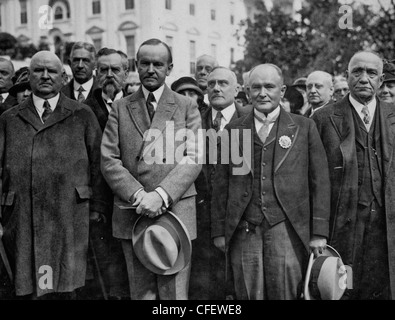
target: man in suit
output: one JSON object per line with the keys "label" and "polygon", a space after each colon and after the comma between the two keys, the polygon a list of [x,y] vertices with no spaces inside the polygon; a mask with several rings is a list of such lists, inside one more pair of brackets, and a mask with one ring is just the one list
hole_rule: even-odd
{"label": "man in suit", "polygon": [[[97,261],[96,269],[99,268],[101,272],[102,280],[99,276],[97,272],[92,272],[95,276],[93,280],[89,281],[89,286],[86,286],[86,296],[100,297],[108,295],[110,299],[118,300],[129,298],[129,288],[127,284],[128,277],[127,276],[126,265],[122,251],[120,240],[112,237],[113,194],[110,187],[106,184],[106,195],[108,196],[111,206],[104,216],[98,219],[98,223],[92,224],[91,233],[91,245],[97,256],[90,255],[89,266],[95,266],[94,257]],[[127,55],[121,51],[110,48],[101,48],[97,54],[97,78],[98,88],[95,89],[92,96],[83,103],[90,107],[96,116],[102,131],[104,131],[113,102],[122,99],[125,95],[123,88],[129,73]],[[100,286],[100,279],[102,281],[101,290],[99,290]]]}
{"label": "man in suit", "polygon": [[314,71],[308,75],[306,82],[307,97],[309,105],[309,109],[303,114],[306,116],[311,117],[316,111],[332,102],[333,88],[333,77],[329,73],[322,71]]}
{"label": "man in suit", "polygon": [[12,78],[15,72],[14,67],[11,61],[6,58],[0,57],[0,115],[5,111],[15,105],[17,102],[16,98],[10,95],[9,96],[9,91],[13,84]]}
{"label": "man in suit", "polygon": [[127,95],[123,89],[129,74],[129,68],[128,57],[124,52],[110,48],[103,48],[98,51],[97,58],[98,88],[95,89],[91,98],[84,102],[91,107],[95,114],[103,131],[106,125],[109,113],[112,109],[113,102],[121,99]]}
{"label": "man in suit", "polygon": [[[217,148],[216,139],[211,139],[208,130],[205,152],[206,161],[195,183],[197,191],[197,227],[198,237],[193,243],[191,279],[190,288],[190,295],[192,299],[211,300],[226,299],[227,292],[225,282],[225,257],[222,251],[218,250],[212,243],[210,233],[210,205],[212,189],[212,177],[215,165],[212,160],[210,161],[209,155]],[[219,66],[212,70],[207,79],[207,90],[210,103],[209,108],[202,113],[202,128],[206,130],[214,129],[219,134],[228,123],[246,113],[247,109],[235,104],[235,99],[237,79],[235,74],[227,68]]]}
{"label": "man in suit", "polygon": [[198,57],[196,62],[195,77],[196,81],[197,81],[200,88],[203,92],[204,96],[204,102],[208,104],[209,104],[209,102],[207,92],[207,82],[208,76],[213,69],[218,66],[218,64],[217,60],[213,57],[205,54]]}
{"label": "man in suit", "polygon": [[[169,47],[163,42],[157,39],[151,39],[142,43],[137,53],[136,64],[142,86],[137,92],[114,103],[103,135],[102,146],[102,172],[114,193],[113,236],[121,239],[129,276],[130,293],[132,299],[187,299],[190,268],[190,264],[174,275],[158,275],[145,268],[135,254],[131,240],[133,224],[141,214],[152,218],[165,212],[167,208],[177,215],[185,225],[192,240],[196,238],[196,205],[195,200],[196,192],[194,183],[201,169],[198,159],[202,153],[197,143],[202,120],[196,103],[190,99],[174,92],[164,83],[173,68],[172,55]],[[168,129],[177,131],[186,129],[197,138],[186,137],[183,141],[175,140],[174,136],[165,134]],[[181,159],[175,156],[177,149],[186,147]],[[121,203],[134,206],[138,209],[119,209]],[[157,133],[152,142],[152,132]],[[161,152],[151,152],[159,147]]]}
{"label": "man in suit", "polygon": [[2,223],[4,227],[3,241],[9,255],[14,274],[14,283],[16,295],[31,298],[45,297],[59,299],[74,297],[74,290],[85,285],[85,279],[89,229],[89,220],[103,213],[108,205],[103,199],[104,180],[100,171],[100,127],[93,113],[87,106],[67,98],[60,92],[62,85],[62,63],[56,55],[48,51],[40,51],[31,58],[29,79],[33,94],[21,104],[3,113],[0,119],[0,164],[2,196]]}
{"label": "man in suit", "polygon": [[395,115],[393,105],[378,100],[377,93],[383,80],[383,63],[381,58],[373,52],[364,51],[355,53],[348,65],[347,76],[350,92],[340,101],[317,112],[314,117],[327,154],[331,181],[331,201],[330,242],[339,252],[345,264],[351,265],[353,269],[353,288],[346,293],[344,298],[357,299],[390,299],[395,297],[395,174],[394,149],[395,127]]}
{"label": "man in suit", "polygon": [[68,97],[79,102],[83,102],[92,96],[92,93],[97,86],[95,82],[95,78],[93,72],[96,66],[96,49],[92,44],[79,41],[74,44],[71,50],[69,64],[74,78],[66,84],[62,89],[62,92]]}
{"label": "man in suit", "polygon": [[[313,250],[316,255],[324,250],[328,234],[329,218],[329,176],[326,166],[327,160],[314,121],[299,115],[289,113],[282,109],[279,103],[285,91],[281,69],[271,64],[264,64],[256,67],[250,73],[248,89],[253,108],[250,113],[231,122],[224,128],[231,138],[227,143],[223,133],[220,145],[219,158],[214,177],[211,212],[212,216],[211,222],[214,244],[226,254],[228,269],[227,278],[233,277],[236,299],[266,300],[298,299],[298,288],[303,278],[309,251]],[[229,160],[222,161],[224,154],[229,156]],[[239,155],[245,160],[240,162]]]}

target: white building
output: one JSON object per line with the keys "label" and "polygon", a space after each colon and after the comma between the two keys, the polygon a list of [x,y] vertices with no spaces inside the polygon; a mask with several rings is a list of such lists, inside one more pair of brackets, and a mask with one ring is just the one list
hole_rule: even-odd
{"label": "white building", "polygon": [[200,54],[210,54],[216,57],[221,65],[229,67],[234,62],[243,58],[243,43],[234,36],[239,27],[239,21],[246,18],[245,6],[243,0],[0,0],[0,32],[7,32],[24,41],[30,41],[37,46],[40,41],[47,41],[53,50],[58,49],[65,43],[82,40],[94,43],[97,48],[106,46],[124,51],[130,58],[134,58],[139,45],[144,41],[154,37],[163,40],[172,48],[173,54],[174,68],[169,82],[181,76],[194,74],[195,60]]}

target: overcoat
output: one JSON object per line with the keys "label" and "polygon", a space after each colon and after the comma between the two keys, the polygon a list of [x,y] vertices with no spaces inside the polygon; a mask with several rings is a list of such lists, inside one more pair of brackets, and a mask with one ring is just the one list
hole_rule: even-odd
{"label": "overcoat", "polygon": [[[331,196],[330,243],[338,250],[345,264],[351,264],[357,214],[358,194],[358,168],[355,138],[355,132],[351,106],[348,93],[342,100],[320,110],[311,117],[315,120],[327,154],[332,189]],[[376,142],[381,143],[382,151],[382,159],[381,163],[383,180],[384,204],[386,217],[388,252],[390,276],[390,287],[393,298],[395,295],[395,165],[394,158],[395,136],[395,105],[381,102],[377,98],[377,113],[381,127],[380,138],[376,134]]]}
{"label": "overcoat", "polygon": [[[103,135],[101,148],[102,160],[101,165],[103,174],[108,184],[114,192],[113,235],[121,239],[131,239],[134,222],[139,216],[131,209],[122,209],[130,205],[129,199],[138,189],[143,188],[149,193],[159,187],[163,188],[172,200],[171,210],[183,221],[189,233],[191,240],[196,239],[196,205],[195,200],[196,192],[194,183],[201,169],[202,146],[199,142],[198,134],[201,127],[201,118],[196,104],[190,99],[174,92],[165,85],[164,89],[151,124],[149,117],[143,92],[141,86],[138,91],[124,98],[114,102]],[[189,135],[184,137],[176,135],[181,133],[188,128]],[[177,158],[176,154],[180,155],[182,159]]]}
{"label": "overcoat", "polygon": [[[101,130],[93,112],[86,106],[68,98],[61,94],[54,112],[43,125],[30,96],[21,104],[5,112],[0,118],[0,154],[2,198],[2,221],[5,231],[3,239],[13,264],[16,294],[25,295],[36,292],[38,296],[52,292],[69,292],[85,284],[86,265],[89,225],[89,211],[104,212],[106,206],[101,197],[104,181],[100,171],[100,152]],[[43,281],[49,285],[43,286]]]}

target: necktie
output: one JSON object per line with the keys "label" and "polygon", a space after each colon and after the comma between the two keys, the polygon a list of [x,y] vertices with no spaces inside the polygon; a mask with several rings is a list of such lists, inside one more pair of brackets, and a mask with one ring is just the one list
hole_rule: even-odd
{"label": "necktie", "polygon": [[363,120],[367,128],[369,126],[371,119],[368,107],[365,104],[362,109],[363,116],[364,114]]}
{"label": "necktie", "polygon": [[42,121],[45,123],[47,119],[48,119],[52,112],[51,108],[48,101],[46,99],[43,105],[44,111],[42,115]]}
{"label": "necktie", "polygon": [[86,91],[85,90],[81,85],[77,91],[79,92],[78,96],[78,100],[81,104],[85,99],[85,97],[82,92]]}
{"label": "necktie", "polygon": [[155,111],[154,106],[152,102],[155,102],[155,98],[153,94],[150,92],[148,96],[148,98],[146,102],[147,107],[148,111],[151,120],[151,122],[154,116]]}
{"label": "necktie", "polygon": [[221,125],[221,121],[223,116],[221,112],[222,111],[218,111],[215,118],[213,122],[213,128],[218,132],[220,129]]}
{"label": "necktie", "polygon": [[255,118],[264,125],[259,129],[258,134],[258,135],[264,144],[269,134],[269,125],[275,122],[277,118],[278,117],[275,117],[271,119],[263,119],[260,117],[256,115],[255,114]]}

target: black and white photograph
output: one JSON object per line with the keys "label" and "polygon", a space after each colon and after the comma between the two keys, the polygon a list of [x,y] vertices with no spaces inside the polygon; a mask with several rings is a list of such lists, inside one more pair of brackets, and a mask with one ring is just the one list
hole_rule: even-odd
{"label": "black and white photograph", "polygon": [[132,304],[144,317],[199,318],[214,316],[245,318],[253,315],[256,301],[351,300],[355,301],[395,300],[395,0],[0,0],[0,305],[24,301],[75,301]]}

